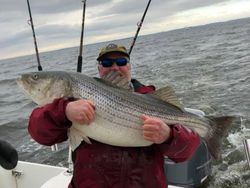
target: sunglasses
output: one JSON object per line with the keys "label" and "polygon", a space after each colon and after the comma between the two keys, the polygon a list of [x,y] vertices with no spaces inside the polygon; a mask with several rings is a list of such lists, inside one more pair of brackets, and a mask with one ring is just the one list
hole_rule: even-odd
{"label": "sunglasses", "polygon": [[102,60],[99,62],[103,67],[112,67],[115,62],[117,66],[123,66],[127,65],[128,62],[129,64],[129,60],[126,58],[118,58],[114,59],[106,58]]}

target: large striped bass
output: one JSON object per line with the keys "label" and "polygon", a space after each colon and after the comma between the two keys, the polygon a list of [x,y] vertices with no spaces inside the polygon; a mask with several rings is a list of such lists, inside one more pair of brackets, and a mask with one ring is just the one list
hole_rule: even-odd
{"label": "large striped bass", "polygon": [[177,103],[175,98],[169,91],[169,87],[159,89],[152,94],[139,94],[113,85],[108,82],[98,78],[94,78],[78,73],[74,73],[59,71],[52,72],[38,72],[23,74],[17,82],[37,105],[44,105],[51,102],[55,99],[61,97],[70,97],[88,99],[94,101],[96,114],[94,122],[89,126],[80,125],[72,121],[71,132],[78,133],[79,137],[69,137],[72,142],[78,143],[82,140],[89,142],[89,137],[100,142],[116,146],[126,146],[130,147],[149,146],[152,142],[145,140],[142,134],[142,122],[140,118],[141,114],[144,114],[162,119],[166,124],[171,125],[178,123],[197,132],[206,142],[210,152],[216,160],[219,156],[219,148],[222,138],[226,136],[233,118],[229,116],[213,118],[209,117],[201,117],[187,112]]}

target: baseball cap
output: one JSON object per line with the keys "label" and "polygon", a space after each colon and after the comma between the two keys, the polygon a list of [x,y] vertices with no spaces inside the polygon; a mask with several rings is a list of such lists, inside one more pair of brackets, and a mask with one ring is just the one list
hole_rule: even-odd
{"label": "baseball cap", "polygon": [[113,52],[119,52],[127,56],[128,57],[130,57],[125,46],[121,45],[119,45],[111,43],[110,45],[109,43],[106,47],[102,48],[97,59],[97,61],[100,61],[103,56],[108,53]]}

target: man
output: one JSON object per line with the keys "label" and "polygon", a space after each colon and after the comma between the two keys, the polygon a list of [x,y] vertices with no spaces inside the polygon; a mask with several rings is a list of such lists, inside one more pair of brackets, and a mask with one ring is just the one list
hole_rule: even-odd
{"label": "man", "polygon": [[[160,119],[141,114],[142,132],[145,140],[153,141],[154,145],[147,147],[119,147],[108,145],[92,140],[92,144],[87,144],[83,140],[73,153],[73,160],[74,166],[73,177],[69,187],[86,188],[84,187],[97,188],[163,188],[167,187],[164,172],[164,154],[177,163],[189,159],[197,148],[200,142],[199,137],[196,133],[179,125],[167,125]],[[52,145],[69,139],[67,133],[73,121],[80,123],[84,126],[91,126],[91,122],[95,120],[95,106],[94,102],[87,99],[74,100],[59,98],[52,103],[36,109],[31,113],[29,124],[29,132],[34,139],[41,144],[48,145]],[[127,88],[139,93],[150,93],[156,89],[152,86],[146,86],[131,78],[131,66],[129,60],[129,54],[124,46],[114,44],[110,44],[102,49],[97,59],[98,63],[98,68],[100,77],[109,81],[116,85]]]}

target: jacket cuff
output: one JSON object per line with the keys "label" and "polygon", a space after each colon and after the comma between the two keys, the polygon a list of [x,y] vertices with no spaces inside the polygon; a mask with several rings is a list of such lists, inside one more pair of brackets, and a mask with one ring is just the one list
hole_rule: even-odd
{"label": "jacket cuff", "polygon": [[171,158],[176,158],[177,160],[175,161],[179,161],[184,160],[190,157],[195,150],[196,150],[200,143],[200,139],[197,133],[179,124],[178,124],[171,126],[172,134],[170,138],[171,139],[169,139],[163,143],[158,145],[159,148],[162,153],[167,156]]}
{"label": "jacket cuff", "polygon": [[59,99],[55,99],[51,104],[49,104],[44,107],[45,112],[44,112],[45,117],[50,117],[51,119],[51,121],[58,121],[54,123],[55,126],[59,126],[60,128],[64,127],[68,128],[71,127],[72,123],[67,117],[65,111],[66,111],[66,107],[69,102],[73,101],[73,99],[69,98],[57,98]]}
{"label": "jacket cuff", "polygon": [[169,126],[170,130],[170,134],[167,140],[161,144],[171,144],[171,141],[172,143],[174,136],[174,135],[173,131],[174,133],[173,126]]}
{"label": "jacket cuff", "polygon": [[63,105],[63,111],[64,111],[63,115],[64,113],[65,125],[67,125],[67,127],[71,127],[72,123],[67,117],[66,114],[66,108],[67,104],[71,101],[68,100],[65,100],[64,104]]}

